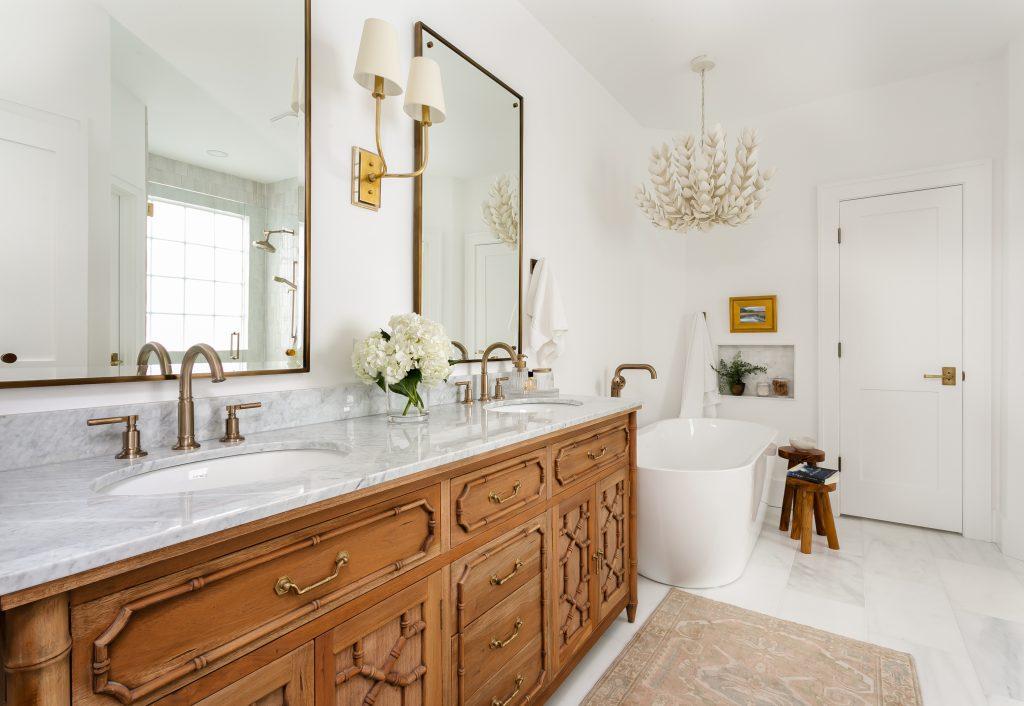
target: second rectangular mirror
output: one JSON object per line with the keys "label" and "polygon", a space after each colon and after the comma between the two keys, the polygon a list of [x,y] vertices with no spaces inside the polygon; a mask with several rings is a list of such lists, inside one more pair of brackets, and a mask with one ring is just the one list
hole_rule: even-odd
{"label": "second rectangular mirror", "polygon": [[416,180],[414,223],[414,308],[417,312],[444,325],[449,337],[466,345],[471,360],[478,359],[489,342],[504,341],[521,351],[522,331],[521,303],[522,243],[521,213],[523,102],[524,98],[427,26],[416,23],[416,54],[434,59],[441,67],[448,111],[446,121],[431,132],[429,165],[424,175]]}

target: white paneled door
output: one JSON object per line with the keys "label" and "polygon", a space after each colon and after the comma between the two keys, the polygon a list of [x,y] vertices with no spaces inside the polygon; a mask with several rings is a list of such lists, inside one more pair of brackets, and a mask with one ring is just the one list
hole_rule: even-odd
{"label": "white paneled door", "polygon": [[0,354],[11,354],[17,361],[3,364],[5,376],[10,380],[23,372],[26,378],[83,376],[86,362],[88,224],[85,144],[79,121],[18,104],[0,101],[0,211],[3,215],[0,244]]}
{"label": "white paneled door", "polygon": [[963,409],[962,405],[963,295],[962,266],[963,257],[962,186],[952,186],[840,202],[840,283],[840,454],[842,458],[842,510],[846,514],[957,532],[963,527]]}

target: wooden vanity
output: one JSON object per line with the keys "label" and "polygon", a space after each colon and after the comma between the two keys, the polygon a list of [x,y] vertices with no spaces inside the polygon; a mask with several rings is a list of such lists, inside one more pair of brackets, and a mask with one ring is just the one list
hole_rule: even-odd
{"label": "wooden vanity", "polygon": [[611,416],[391,482],[3,596],[3,658],[7,706],[151,704],[237,705],[476,704],[499,706],[543,702],[625,607],[632,621],[636,610],[636,411]]}

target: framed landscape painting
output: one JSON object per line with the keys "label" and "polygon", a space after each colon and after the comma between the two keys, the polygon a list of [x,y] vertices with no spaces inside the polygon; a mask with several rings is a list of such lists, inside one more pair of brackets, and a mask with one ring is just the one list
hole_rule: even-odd
{"label": "framed landscape painting", "polygon": [[730,297],[730,331],[734,333],[743,332],[777,332],[777,306],[776,295],[764,295],[760,296]]}

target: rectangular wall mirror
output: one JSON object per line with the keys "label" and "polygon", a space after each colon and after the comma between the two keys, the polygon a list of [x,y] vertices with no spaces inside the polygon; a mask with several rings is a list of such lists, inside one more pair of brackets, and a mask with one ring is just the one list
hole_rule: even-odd
{"label": "rectangular wall mirror", "polygon": [[[4,220],[0,240],[0,387],[171,378],[184,351],[195,343],[209,343],[219,352],[230,375],[309,371],[309,159],[309,0],[5,0],[0,6],[0,43],[8,60],[0,63],[0,202]],[[151,340],[167,349],[170,367],[155,353],[139,367],[139,352]]]}
{"label": "rectangular wall mirror", "polygon": [[[428,167],[415,186],[414,237],[414,307],[417,312],[443,324],[449,337],[466,345],[470,360],[478,360],[486,346],[496,341],[505,341],[521,351],[522,337],[522,161],[523,97],[426,25],[416,23],[416,54],[433,58],[441,66],[447,111],[444,123],[431,128]],[[417,160],[421,154],[417,131]]]}

